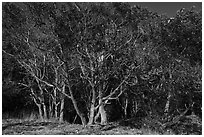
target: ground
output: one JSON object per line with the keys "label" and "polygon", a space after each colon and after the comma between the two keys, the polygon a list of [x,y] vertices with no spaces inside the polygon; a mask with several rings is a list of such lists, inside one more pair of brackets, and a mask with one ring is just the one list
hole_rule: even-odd
{"label": "ground", "polygon": [[2,121],[2,134],[5,135],[128,135],[145,134],[156,134],[156,132],[154,133],[153,132],[149,133],[146,130],[144,134],[142,130],[128,126],[123,125],[119,125],[119,122],[110,123],[106,126],[96,125],[84,127],[82,125],[76,124],[70,124],[66,122],[61,123],[55,122],[47,122],[27,121],[23,121],[11,119],[7,119]]}
{"label": "ground", "polygon": [[[138,124],[133,124],[133,122],[129,121],[121,121],[109,123],[109,124],[105,126],[99,125],[100,124],[84,127],[79,124],[72,124],[65,122],[61,123],[53,121],[39,122],[41,121],[33,120],[23,120],[23,121],[19,119],[3,119],[2,122],[2,134],[5,135],[151,135],[166,134],[170,135],[177,134],[171,130],[167,130],[163,132],[160,132],[157,130],[150,129],[149,127],[141,126],[141,121],[134,122]],[[202,134],[200,133],[194,133],[197,134]]]}

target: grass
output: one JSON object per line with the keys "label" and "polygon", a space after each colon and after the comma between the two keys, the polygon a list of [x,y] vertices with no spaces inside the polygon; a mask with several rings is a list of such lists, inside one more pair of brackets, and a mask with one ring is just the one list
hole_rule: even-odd
{"label": "grass", "polygon": [[18,122],[14,120],[15,121],[9,121],[13,123],[11,124],[6,126],[5,124],[3,127],[3,135],[129,135],[144,134],[138,129],[136,129],[119,126],[115,126],[109,130],[110,129],[107,130],[103,127],[99,126],[87,127],[83,127],[82,125],[74,124],[70,124],[65,122],[63,123],[47,122],[43,122],[25,121],[19,124]]}
{"label": "grass", "polygon": [[[138,118],[126,120],[121,120],[116,122],[112,122],[105,126],[98,125],[83,127],[82,125],[76,124],[72,124],[65,122],[60,123],[55,119],[51,119],[43,121],[39,120],[39,116],[35,113],[25,114],[25,112],[21,112],[23,113],[19,115],[19,118],[9,118],[9,114],[4,114],[2,122],[2,134],[5,135],[161,135],[161,134],[165,135],[186,134],[202,134],[201,129],[202,131],[202,124],[199,128],[195,124],[191,123],[186,126],[186,125],[179,123],[178,125],[174,125],[171,129],[162,129],[156,124],[155,119],[142,118]],[[186,120],[184,123],[187,124]],[[192,128],[194,126],[196,127]]]}
{"label": "grass", "polygon": [[42,122],[41,122],[37,120],[33,120],[23,121],[19,119],[8,119],[2,121],[3,125],[3,129],[2,134],[5,135],[143,135],[159,135],[160,133],[149,128],[145,128],[143,127],[139,129],[133,127],[127,126],[123,126],[118,122],[109,123],[109,124],[105,126],[101,126],[99,125],[83,127],[82,125],[76,124],[70,124],[66,122],[60,123],[52,121]]}
{"label": "grass", "polygon": [[4,113],[3,112],[2,118],[5,119],[18,119],[24,121],[39,120],[39,116],[38,113],[34,112],[28,113],[30,112],[24,111],[20,111],[22,112],[14,113],[16,112],[12,113],[8,113],[10,112]]}

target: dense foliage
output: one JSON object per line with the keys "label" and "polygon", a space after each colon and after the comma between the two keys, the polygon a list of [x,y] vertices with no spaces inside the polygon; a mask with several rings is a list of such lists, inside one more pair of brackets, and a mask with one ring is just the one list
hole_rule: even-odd
{"label": "dense foliage", "polygon": [[[158,122],[149,124],[154,128],[154,124],[159,124],[160,129],[174,128],[178,125],[180,120],[187,115],[193,115],[201,118],[202,112],[202,91],[201,87],[202,81],[202,14],[193,9],[187,10],[182,9],[178,11],[175,17],[171,18],[151,12],[139,6],[133,6],[123,3],[3,3],[2,46],[2,50],[3,61],[2,65],[3,83],[3,112],[10,111],[19,111],[25,109],[30,110],[28,106],[34,106],[35,109],[30,111],[38,111],[41,120],[54,117],[61,121],[65,118],[69,122],[75,122],[76,118],[75,115],[78,115],[78,121],[84,125],[97,123],[106,124],[111,121],[122,119],[137,118],[144,117]],[[12,99],[12,103],[8,102]]]}

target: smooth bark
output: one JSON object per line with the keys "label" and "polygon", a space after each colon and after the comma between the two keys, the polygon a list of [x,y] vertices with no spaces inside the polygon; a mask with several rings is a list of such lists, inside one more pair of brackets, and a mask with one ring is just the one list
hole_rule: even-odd
{"label": "smooth bark", "polygon": [[90,109],[90,112],[88,125],[89,125],[93,124],[94,120],[94,118],[95,112],[94,114],[95,110],[95,106],[96,96],[96,94],[93,86],[92,88],[92,97]]}
{"label": "smooth bark", "polygon": [[[63,113],[64,107],[64,95],[62,95],[60,109],[60,114],[59,121],[62,122],[63,121],[63,117],[64,111]],[[63,93],[65,93],[65,85],[64,83],[62,90]]]}
{"label": "smooth bark", "polygon": [[105,110],[105,106],[103,105],[105,105],[103,101],[102,102],[102,97],[103,95],[101,86],[100,85],[99,92],[99,104],[101,104],[99,107],[99,111],[101,119],[101,125],[106,125],[107,123],[107,115]]}
{"label": "smooth bark", "polygon": [[53,116],[53,102],[52,97],[49,97],[49,118],[52,118]]}
{"label": "smooth bark", "polygon": [[41,108],[41,104],[35,104],[37,105],[40,118],[41,122],[42,121],[44,120],[43,115]]}
{"label": "smooth bark", "polygon": [[42,102],[44,116],[44,119],[47,119],[48,118],[47,115],[46,105],[43,103]]}

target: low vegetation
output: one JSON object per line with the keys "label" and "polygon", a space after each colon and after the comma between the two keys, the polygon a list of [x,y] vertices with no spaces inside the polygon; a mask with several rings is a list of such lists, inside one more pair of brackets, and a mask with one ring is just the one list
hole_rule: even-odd
{"label": "low vegetation", "polygon": [[202,122],[199,117],[193,116],[195,117],[183,117],[180,122],[175,123],[170,126],[166,127],[163,126],[160,120],[153,118],[140,118],[121,120],[113,122],[110,122],[106,125],[101,125],[100,123],[92,125],[86,126],[79,124],[72,124],[65,122],[60,122],[56,120],[52,119],[42,121],[31,115],[31,117],[24,118],[18,119],[3,119],[2,124],[2,134],[5,135],[179,135],[177,134],[186,135],[198,135],[202,134]]}

